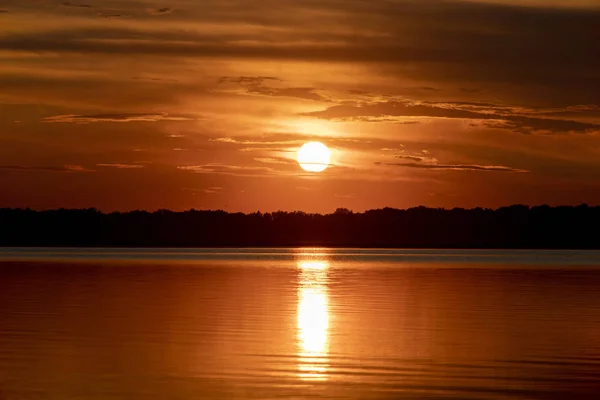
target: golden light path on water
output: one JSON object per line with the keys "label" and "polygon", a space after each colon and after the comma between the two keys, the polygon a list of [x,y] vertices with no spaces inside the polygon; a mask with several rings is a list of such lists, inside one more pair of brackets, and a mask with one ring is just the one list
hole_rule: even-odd
{"label": "golden light path on water", "polygon": [[328,364],[328,341],[329,315],[327,285],[327,278],[329,263],[325,260],[302,260],[297,262],[300,273],[297,322],[298,332],[298,341],[299,377],[304,380],[326,380]]}

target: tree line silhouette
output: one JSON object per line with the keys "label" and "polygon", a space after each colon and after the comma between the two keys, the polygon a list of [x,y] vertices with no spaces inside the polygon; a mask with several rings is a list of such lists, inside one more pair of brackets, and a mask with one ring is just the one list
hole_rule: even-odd
{"label": "tree line silhouette", "polygon": [[169,210],[102,213],[95,209],[63,209],[44,211],[36,211],[29,209],[0,209],[0,246],[116,246],[147,247],[294,246],[333,246],[411,248],[562,248],[583,249],[600,248],[600,206],[592,207],[584,204],[577,206],[537,206],[515,205],[493,209],[482,208],[466,209],[458,208],[448,209],[420,207],[405,209],[384,208],[357,213],[341,208],[330,214],[314,214],[302,212],[242,213],[231,213],[220,210],[174,212]]}

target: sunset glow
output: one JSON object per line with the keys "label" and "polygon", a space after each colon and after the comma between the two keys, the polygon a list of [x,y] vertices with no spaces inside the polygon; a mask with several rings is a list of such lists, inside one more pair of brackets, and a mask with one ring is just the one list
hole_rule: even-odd
{"label": "sunset glow", "polygon": [[220,209],[232,212],[306,211],[325,214],[341,206],[357,212],[382,207],[494,208],[512,204],[600,204],[600,96],[597,73],[600,69],[600,52],[590,51],[589,43],[596,43],[600,10],[597,1],[485,0],[320,1],[316,2],[261,0],[256,2],[211,0],[115,0],[107,1],[3,0],[0,7],[0,172],[0,207],[61,208],[97,208],[102,211]]}

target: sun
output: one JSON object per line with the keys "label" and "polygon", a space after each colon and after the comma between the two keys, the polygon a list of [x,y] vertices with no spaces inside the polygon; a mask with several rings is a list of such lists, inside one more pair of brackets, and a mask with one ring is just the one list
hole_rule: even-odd
{"label": "sun", "polygon": [[302,169],[308,172],[322,172],[330,165],[331,152],[323,143],[317,142],[307,142],[298,151],[297,156],[297,160]]}

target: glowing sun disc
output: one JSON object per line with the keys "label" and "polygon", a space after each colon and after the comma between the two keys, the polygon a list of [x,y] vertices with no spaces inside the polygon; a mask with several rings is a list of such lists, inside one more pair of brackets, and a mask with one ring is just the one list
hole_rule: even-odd
{"label": "glowing sun disc", "polygon": [[297,156],[297,160],[302,169],[308,172],[322,172],[330,165],[331,152],[325,145],[319,142],[307,142],[298,151]]}

